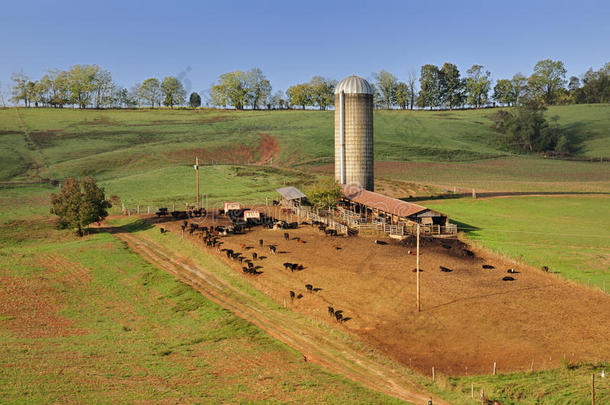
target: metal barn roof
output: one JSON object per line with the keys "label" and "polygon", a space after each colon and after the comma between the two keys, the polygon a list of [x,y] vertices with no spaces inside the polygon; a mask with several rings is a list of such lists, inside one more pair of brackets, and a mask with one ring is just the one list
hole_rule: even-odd
{"label": "metal barn roof", "polygon": [[428,208],[415,204],[407,202],[366,190],[357,188],[356,189],[344,187],[342,191],[345,198],[357,203],[391,214],[401,217],[408,217],[422,212],[428,210]]}
{"label": "metal barn roof", "polygon": [[346,94],[373,94],[372,88],[368,82],[364,79],[358,76],[353,75],[341,80],[335,88],[334,94],[340,94],[342,90]]}
{"label": "metal barn roof", "polygon": [[285,199],[288,200],[293,200],[298,199],[306,197],[305,196],[301,191],[294,187],[290,186],[291,187],[286,187],[275,190]]}

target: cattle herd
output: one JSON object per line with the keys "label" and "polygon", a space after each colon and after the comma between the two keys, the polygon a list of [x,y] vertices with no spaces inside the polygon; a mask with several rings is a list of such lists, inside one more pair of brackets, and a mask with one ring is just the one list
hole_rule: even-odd
{"label": "cattle herd", "polygon": [[[215,225],[203,226],[197,223],[185,220],[180,224],[182,235],[186,232],[190,235],[201,239],[204,245],[209,248],[213,248],[225,254],[227,258],[240,263],[243,274],[251,276],[259,276],[264,274],[264,268],[262,264],[267,257],[261,254],[260,250],[266,247],[270,254],[274,255],[287,252],[278,251],[278,244],[266,244],[262,238],[258,240],[259,251],[254,251],[254,246],[240,245],[242,252],[222,247],[223,242],[220,238],[233,234],[242,234],[256,226],[261,226],[267,229],[282,229],[286,230],[295,229],[307,225],[315,227],[327,237],[334,237],[343,236],[334,229],[328,229],[327,225],[318,221],[313,221],[309,223],[304,221],[300,223],[283,221],[261,213],[261,218],[243,220],[245,209],[222,211],[207,213],[202,209],[197,210],[177,211],[168,212],[168,208],[161,208],[156,214],[159,218],[163,216],[170,216],[176,220],[189,219],[208,214],[220,217],[225,217],[231,221],[231,225]],[[283,269],[292,272],[305,270],[307,268],[301,263],[284,262]],[[335,310],[329,307],[329,313],[339,322],[346,322],[352,318],[345,317],[342,310]],[[306,241],[299,237],[291,237],[289,232],[283,232],[283,238],[286,243],[306,244]],[[311,294],[319,292],[323,289],[310,284],[304,284],[305,290]],[[305,295],[291,290],[289,294],[291,302],[302,299]],[[161,233],[170,232],[165,228],[160,228]],[[333,246],[337,251],[341,248]]]}
{"label": "cattle herd", "polygon": [[[266,249],[272,255],[287,253],[279,250],[278,244],[266,244],[262,238],[258,240],[259,251],[254,251],[255,247],[241,244],[241,252],[226,248],[222,248],[223,243],[221,237],[233,234],[242,234],[256,226],[261,226],[267,229],[281,229],[286,230],[297,229],[301,226],[309,225],[316,228],[326,236],[342,236],[334,229],[330,229],[323,223],[318,221],[304,222],[286,222],[261,213],[260,218],[244,220],[244,209],[227,211],[226,213],[222,210],[213,213],[213,216],[225,217],[230,220],[231,225],[215,225],[203,226],[197,223],[184,220],[181,224],[182,235],[186,232],[200,239],[207,248],[214,248],[219,252],[223,252],[227,258],[240,263],[243,274],[250,276],[260,276],[264,273],[262,264],[267,257],[262,254],[261,249]],[[175,219],[189,219],[206,215],[205,210],[174,211],[168,214],[168,208],[162,208],[156,213],[158,217],[170,215]],[[352,318],[345,316],[344,311],[328,306],[328,314],[339,322],[346,322]],[[284,262],[283,269],[292,272],[305,270],[306,268],[302,263]],[[291,237],[290,232],[284,232],[283,238],[286,243],[303,244],[307,242],[299,237]],[[506,271],[512,275],[503,277],[501,281],[516,281],[514,275],[520,273],[511,268]],[[302,299],[304,295],[290,289],[289,294],[291,302]],[[321,287],[315,287],[311,284],[304,284],[305,290],[311,294],[321,291]],[[453,269],[443,266],[439,266],[442,273],[453,273]],[[483,263],[482,268],[486,270],[493,270],[495,266]],[[387,245],[388,241],[374,240],[375,245]],[[161,234],[170,231],[164,228],[160,228]],[[333,245],[336,250],[342,249],[339,246]],[[549,271],[545,265],[542,271]],[[449,245],[441,245],[449,249]],[[415,254],[409,250],[407,254]],[[473,257],[475,255],[467,251]]]}

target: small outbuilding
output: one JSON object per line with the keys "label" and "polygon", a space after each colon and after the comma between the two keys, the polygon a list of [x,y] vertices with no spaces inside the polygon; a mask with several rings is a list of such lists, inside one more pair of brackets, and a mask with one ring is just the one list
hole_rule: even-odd
{"label": "small outbuilding", "polygon": [[302,192],[295,187],[289,186],[290,187],[285,187],[275,190],[280,194],[281,198],[281,204],[285,206],[295,207],[296,206],[300,206],[302,199],[306,197]]}

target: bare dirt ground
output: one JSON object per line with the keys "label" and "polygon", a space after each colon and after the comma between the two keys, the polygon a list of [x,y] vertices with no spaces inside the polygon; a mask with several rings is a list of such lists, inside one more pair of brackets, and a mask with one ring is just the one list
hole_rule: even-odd
{"label": "bare dirt ground", "polygon": [[[264,304],[225,281],[209,270],[194,263],[187,257],[176,251],[161,245],[142,235],[136,235],[110,230],[119,238],[127,243],[130,248],[154,265],[172,274],[199,291],[207,298],[231,311],[236,315],[253,323],[274,337],[304,354],[304,360],[317,363],[330,370],[378,391],[414,403],[424,403],[431,399],[437,404],[448,404],[448,402],[428,393],[414,382],[399,365],[381,361],[367,349],[359,345],[358,349],[349,343],[329,335],[328,331],[304,317],[297,319],[290,315],[290,311],[271,310]],[[176,230],[174,224],[165,223],[164,226]]]}
{"label": "bare dirt ground", "polygon": [[[325,236],[315,228],[306,225],[289,232],[290,240],[284,240],[284,231],[256,228],[246,234],[223,237],[223,248],[230,248],[248,257],[254,252],[266,257],[256,262],[263,274],[254,277],[243,275],[256,287],[280,303],[285,302],[291,309],[354,334],[398,361],[427,375],[433,366],[437,372],[453,375],[491,372],[495,361],[500,372],[546,368],[558,366],[563,358],[573,362],[608,360],[610,351],[610,297],[600,291],[594,291],[524,265],[512,262],[491,253],[466,247],[459,241],[423,241],[421,261],[421,284],[422,312],[416,312],[416,289],[415,256],[407,252],[415,250],[413,241],[400,242],[386,239],[388,245],[376,245],[373,237],[334,238]],[[241,264],[229,259],[215,249],[208,249],[193,237],[193,241],[212,254],[216,254],[237,272],[241,273]],[[348,321],[339,323],[328,315],[327,306],[342,310]],[[303,264],[303,270],[292,272],[284,269],[284,262]],[[163,226],[180,234],[179,222],[165,222]],[[290,290],[303,295],[301,299],[290,300]],[[306,283],[322,290],[311,293],[305,289]],[[270,254],[269,245],[277,246],[277,255]],[[513,277],[515,281],[502,281],[505,276]],[[482,264],[493,265],[494,269],[484,269]],[[514,268],[517,273],[507,274],[508,268]],[[465,249],[473,251],[474,257],[468,254]],[[440,265],[452,271],[441,271]],[[259,247],[260,238],[265,246]],[[296,242],[297,237],[306,243]]]}
{"label": "bare dirt ground", "polygon": [[73,322],[66,318],[59,315],[58,313],[65,303],[61,293],[57,290],[59,286],[51,286],[49,282],[51,278],[58,280],[62,288],[71,288],[89,283],[90,277],[87,270],[61,256],[45,254],[38,259],[41,265],[45,270],[41,275],[34,277],[0,277],[0,314],[17,320],[8,324],[12,332],[20,336],[31,338],[44,338],[58,336],[69,336],[86,334],[87,330],[74,326]]}

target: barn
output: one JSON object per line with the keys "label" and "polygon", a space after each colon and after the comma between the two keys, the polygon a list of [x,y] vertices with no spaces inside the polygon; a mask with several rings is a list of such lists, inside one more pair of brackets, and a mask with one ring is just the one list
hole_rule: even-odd
{"label": "barn", "polygon": [[340,204],[343,208],[357,214],[367,223],[382,223],[390,225],[413,225],[418,224],[439,230],[433,233],[445,233],[448,229],[452,228],[447,215],[430,209],[420,205],[393,198],[374,192],[359,188],[347,187],[342,187],[342,198]]}

